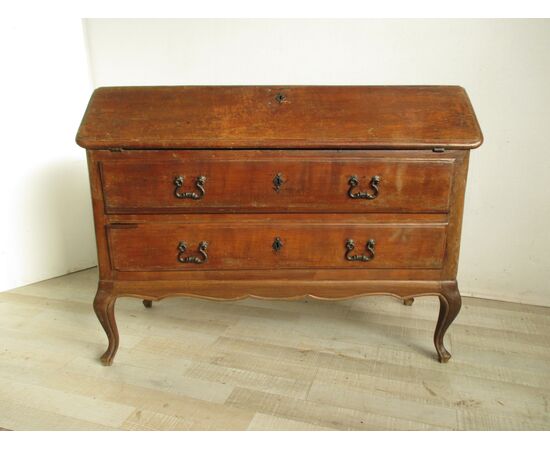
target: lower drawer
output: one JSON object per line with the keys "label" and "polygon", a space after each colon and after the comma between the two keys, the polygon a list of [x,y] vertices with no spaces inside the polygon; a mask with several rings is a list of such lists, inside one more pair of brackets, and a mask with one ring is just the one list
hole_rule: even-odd
{"label": "lower drawer", "polygon": [[378,224],[317,221],[313,222],[270,221],[250,223],[223,222],[214,219],[203,223],[167,223],[161,222],[112,224],[107,227],[108,238],[113,269],[121,271],[168,271],[313,268],[345,268],[386,269],[392,268],[423,269],[441,269],[444,259],[447,227],[443,224]]}

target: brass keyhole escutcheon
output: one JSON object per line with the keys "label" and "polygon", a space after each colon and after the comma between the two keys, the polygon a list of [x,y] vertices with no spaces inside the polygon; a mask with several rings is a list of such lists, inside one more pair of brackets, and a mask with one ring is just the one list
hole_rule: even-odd
{"label": "brass keyhole escutcheon", "polygon": [[277,193],[280,192],[281,187],[282,185],[285,181],[281,173],[277,173],[273,180],[274,189]]}
{"label": "brass keyhole escutcheon", "polygon": [[275,237],[274,241],[273,242],[272,247],[275,252],[279,252],[282,248],[283,247],[283,243],[281,239],[279,237]]}
{"label": "brass keyhole escutcheon", "polygon": [[277,102],[281,104],[282,103],[286,100],[286,96],[284,94],[280,93],[278,93],[277,95],[276,93],[275,99]]}

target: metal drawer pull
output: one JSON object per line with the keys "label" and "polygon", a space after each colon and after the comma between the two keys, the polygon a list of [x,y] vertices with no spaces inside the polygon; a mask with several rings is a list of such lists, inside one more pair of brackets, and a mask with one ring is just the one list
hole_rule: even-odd
{"label": "metal drawer pull", "polygon": [[346,260],[350,261],[354,261],[367,262],[375,258],[375,239],[369,239],[366,245],[366,249],[369,254],[368,256],[364,255],[353,255],[349,254],[355,249],[355,242],[351,239],[347,239],[345,246],[346,246],[346,251],[345,256]]}
{"label": "metal drawer pull", "polygon": [[174,193],[177,198],[184,199],[191,199],[196,200],[200,199],[204,196],[205,192],[205,188],[206,176],[202,175],[197,178],[195,184],[196,188],[198,189],[198,193],[192,192],[177,192],[183,185],[185,177],[180,175],[175,178],[173,183],[176,187]]}
{"label": "metal drawer pull", "polygon": [[353,193],[352,190],[359,185],[358,176],[354,175],[349,178],[348,183],[350,187],[348,191],[348,196],[353,199],[366,199],[370,200],[374,199],[378,196],[379,190],[379,185],[381,178],[377,175],[372,177],[370,183],[370,187],[374,193],[362,192]]}
{"label": "metal drawer pull", "polygon": [[198,250],[202,257],[194,256],[183,256],[187,249],[187,245],[185,242],[181,241],[178,246],[178,250],[179,252],[178,257],[178,261],[182,263],[189,263],[200,264],[204,263],[208,261],[208,256],[206,252],[208,245],[208,241],[202,241],[199,243]]}

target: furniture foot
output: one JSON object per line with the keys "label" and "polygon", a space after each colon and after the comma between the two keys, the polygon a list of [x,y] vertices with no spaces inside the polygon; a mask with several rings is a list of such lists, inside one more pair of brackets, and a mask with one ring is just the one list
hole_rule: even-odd
{"label": "furniture foot", "polygon": [[146,308],[151,308],[152,306],[152,300],[143,300],[143,304],[145,307]]}
{"label": "furniture foot", "polygon": [[107,349],[100,359],[103,365],[110,366],[117,351],[119,344],[119,336],[114,313],[114,309],[116,297],[111,288],[106,287],[99,285],[93,304],[94,310],[108,338],[108,347]]}
{"label": "furniture foot", "polygon": [[444,337],[447,330],[458,314],[461,308],[461,298],[456,281],[454,282],[450,282],[442,284],[442,290],[439,296],[440,304],[440,310],[434,336],[434,342],[440,363],[445,363],[451,358],[451,354],[447,350],[444,345]]}
{"label": "furniture foot", "polygon": [[411,306],[412,305],[414,301],[414,297],[410,297],[408,298],[404,298],[403,300],[403,304],[407,306]]}

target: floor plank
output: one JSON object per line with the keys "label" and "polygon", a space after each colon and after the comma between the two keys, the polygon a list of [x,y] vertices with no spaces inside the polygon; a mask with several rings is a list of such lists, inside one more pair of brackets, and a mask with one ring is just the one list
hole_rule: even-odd
{"label": "floor plank", "polygon": [[121,338],[120,348],[113,367],[103,367],[97,360],[108,342],[91,308],[97,284],[97,269],[90,269],[0,294],[0,430],[499,430],[550,430],[550,326],[550,308],[464,297],[462,310],[447,334],[446,343],[454,356],[448,364],[437,363],[432,338],[439,305],[436,297],[419,298],[410,308],[391,297],[376,296],[334,303],[311,300],[296,302],[262,301],[255,299],[224,303],[179,298],[156,303],[146,310],[138,299],[118,299],[116,312]]}

